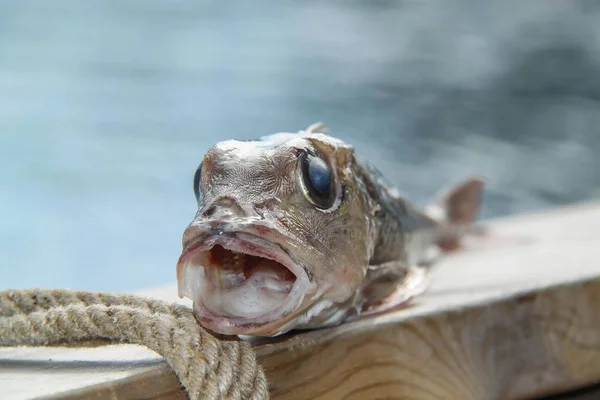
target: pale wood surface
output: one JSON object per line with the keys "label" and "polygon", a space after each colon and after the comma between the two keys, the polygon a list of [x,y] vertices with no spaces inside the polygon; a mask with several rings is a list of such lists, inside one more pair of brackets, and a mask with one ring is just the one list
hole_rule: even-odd
{"label": "pale wood surface", "polygon": [[[486,240],[470,243],[468,250],[446,257],[435,265],[432,288],[408,309],[338,327],[288,336],[269,344],[256,344],[256,350],[268,376],[274,399],[361,399],[384,398],[425,399],[517,399],[554,393],[600,381],[600,203],[568,207],[544,213],[521,215],[488,223],[490,235]],[[121,345],[95,349],[52,348],[38,349],[0,349],[0,398],[31,398],[35,396],[112,398],[184,398],[175,378],[157,355],[141,347]],[[176,301],[175,285],[139,293]]]}

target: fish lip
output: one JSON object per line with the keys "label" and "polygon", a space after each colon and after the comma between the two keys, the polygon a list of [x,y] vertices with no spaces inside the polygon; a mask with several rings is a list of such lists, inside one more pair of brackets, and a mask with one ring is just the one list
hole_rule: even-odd
{"label": "fish lip", "polygon": [[[276,238],[283,236],[277,230],[263,226],[245,226],[240,229],[228,229],[223,226],[215,227],[214,223],[207,226],[199,226],[194,237],[186,242],[177,264],[178,297],[186,297],[193,301],[194,314],[204,327],[217,333],[224,334],[238,334],[251,335],[255,334],[269,336],[275,335],[279,325],[278,321],[285,322],[287,317],[301,306],[306,295],[310,293],[310,288],[314,286],[311,281],[311,276],[305,268],[295,260],[288,248]],[[202,267],[186,266],[186,261],[198,253],[212,249],[216,245],[220,245],[230,250],[247,254],[271,259],[279,263],[295,275],[296,280],[290,292],[282,303],[276,308],[257,317],[224,316],[215,314],[204,305],[201,297],[193,292],[184,281],[185,268],[200,268]]]}

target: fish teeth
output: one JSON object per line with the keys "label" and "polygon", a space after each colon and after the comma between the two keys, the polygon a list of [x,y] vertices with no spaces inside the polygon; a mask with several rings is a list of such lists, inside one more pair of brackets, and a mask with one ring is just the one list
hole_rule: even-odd
{"label": "fish teeth", "polygon": [[188,263],[184,267],[183,276],[178,288],[178,293],[180,297],[186,297],[193,301],[200,294],[205,278],[205,272],[203,266],[198,266],[192,265]]}
{"label": "fish teeth", "polygon": [[289,282],[283,282],[277,279],[270,278],[266,278],[262,283],[262,287],[272,292],[283,292],[287,293],[290,292],[291,288],[292,288],[293,284]]}
{"label": "fish teeth", "polygon": [[240,269],[244,268],[245,254],[241,253],[235,253],[234,256],[234,262],[235,268]]}

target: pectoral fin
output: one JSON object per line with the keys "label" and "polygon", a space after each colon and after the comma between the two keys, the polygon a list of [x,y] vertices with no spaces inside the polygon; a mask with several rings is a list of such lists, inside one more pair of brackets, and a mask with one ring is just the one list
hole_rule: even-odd
{"label": "pectoral fin", "polygon": [[359,317],[387,312],[401,308],[407,305],[412,298],[423,293],[430,284],[429,275],[426,268],[416,266],[412,267],[405,267],[399,262],[395,261],[377,266],[371,267],[366,277],[364,282],[357,293],[355,304]]}

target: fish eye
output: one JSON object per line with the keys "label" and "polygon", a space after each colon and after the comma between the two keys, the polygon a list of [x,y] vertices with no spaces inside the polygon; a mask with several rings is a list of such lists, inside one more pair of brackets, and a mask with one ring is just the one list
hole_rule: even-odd
{"label": "fish eye", "polygon": [[331,207],[335,200],[335,194],[333,189],[332,174],[330,167],[327,162],[317,155],[306,152],[300,153],[300,170],[302,187],[305,197],[313,204],[319,208],[323,209],[327,209]]}
{"label": "fish eye", "polygon": [[200,190],[200,185],[202,169],[202,164],[201,162],[195,173],[193,181],[193,188],[195,196],[196,199],[198,203],[200,203],[202,199],[202,194]]}

